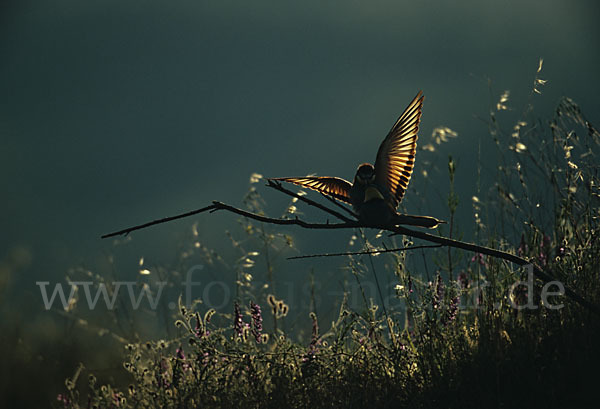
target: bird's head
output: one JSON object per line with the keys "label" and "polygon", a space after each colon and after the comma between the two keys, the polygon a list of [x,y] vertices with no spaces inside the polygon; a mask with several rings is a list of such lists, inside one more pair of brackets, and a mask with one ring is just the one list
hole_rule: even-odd
{"label": "bird's head", "polygon": [[358,168],[355,176],[354,183],[365,184],[373,183],[375,179],[375,170],[372,164],[366,163],[362,163]]}

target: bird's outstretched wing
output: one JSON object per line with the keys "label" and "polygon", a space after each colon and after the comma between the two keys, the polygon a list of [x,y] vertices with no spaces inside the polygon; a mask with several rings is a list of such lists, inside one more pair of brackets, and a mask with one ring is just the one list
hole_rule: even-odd
{"label": "bird's outstretched wing", "polygon": [[377,155],[375,165],[376,183],[389,189],[393,208],[396,209],[398,205],[401,201],[407,188],[413,171],[421,112],[424,98],[421,91],[419,92],[396,122],[380,146]]}
{"label": "bird's outstretched wing", "polygon": [[341,178],[335,177],[285,177],[283,178],[271,178],[268,180],[282,181],[291,183],[315,190],[350,204],[350,190],[352,186],[349,182]]}

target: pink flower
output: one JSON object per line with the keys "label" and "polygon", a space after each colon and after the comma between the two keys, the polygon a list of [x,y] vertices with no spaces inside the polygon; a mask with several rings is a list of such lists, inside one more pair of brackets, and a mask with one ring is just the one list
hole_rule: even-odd
{"label": "pink flower", "polygon": [[480,264],[482,266],[487,267],[487,265],[485,261],[485,256],[481,253],[477,253],[471,258],[471,262],[476,262]]}

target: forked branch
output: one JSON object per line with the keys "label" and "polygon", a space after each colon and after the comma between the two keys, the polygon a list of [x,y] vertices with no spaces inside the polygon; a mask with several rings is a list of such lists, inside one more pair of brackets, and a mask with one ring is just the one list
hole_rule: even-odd
{"label": "forked branch", "polygon": [[[487,247],[439,236],[435,236],[429,233],[414,230],[401,226],[379,226],[369,225],[353,220],[338,212],[308,198],[288,190],[278,183],[268,180],[268,186],[317,208],[341,220],[337,223],[310,223],[302,220],[297,217],[291,219],[273,218],[251,212],[217,201],[211,205],[178,215],[159,219],[104,235],[100,238],[107,238],[122,235],[127,235],[134,231],[201,213],[223,210],[251,219],[266,223],[278,225],[295,225],[308,229],[336,229],[359,228],[376,228],[396,234],[400,234],[416,238],[439,245],[457,248],[506,260],[521,266],[532,264],[534,275],[546,283],[552,281],[553,277],[545,272],[537,265],[521,257],[505,252]],[[581,305],[600,316],[600,308],[591,303],[571,289],[565,285],[565,294]],[[347,253],[316,255],[323,256],[345,255]],[[394,249],[401,252],[412,248]],[[350,213],[349,209],[342,207]],[[376,251],[380,253],[385,251]]]}
{"label": "forked branch", "polygon": [[281,219],[269,217],[243,210],[227,204],[214,200],[212,205],[178,215],[163,218],[103,235],[101,238],[108,238],[123,235],[127,235],[134,231],[146,228],[151,226],[168,222],[201,213],[208,212],[212,213],[219,210],[225,210],[261,222],[279,225],[297,225],[304,228],[311,229],[338,229],[360,227],[364,227],[358,222],[349,220],[346,222],[330,224],[331,223],[312,223],[306,222],[298,218],[290,219]]}

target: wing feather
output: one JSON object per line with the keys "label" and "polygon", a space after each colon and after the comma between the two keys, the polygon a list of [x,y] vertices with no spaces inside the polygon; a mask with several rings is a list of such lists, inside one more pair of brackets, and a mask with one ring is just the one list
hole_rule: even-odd
{"label": "wing feather", "polygon": [[334,197],[334,198],[350,204],[350,190],[352,186],[349,182],[341,178],[335,177],[285,177],[283,178],[270,178],[270,180],[282,181],[291,183],[318,191],[324,194]]}
{"label": "wing feather", "polygon": [[393,207],[395,210],[401,201],[407,189],[414,166],[414,160],[416,152],[416,143],[418,136],[418,132],[424,98],[421,91],[418,93],[396,122],[380,146],[377,155],[375,164],[376,180],[377,185],[388,187],[390,194]]}

